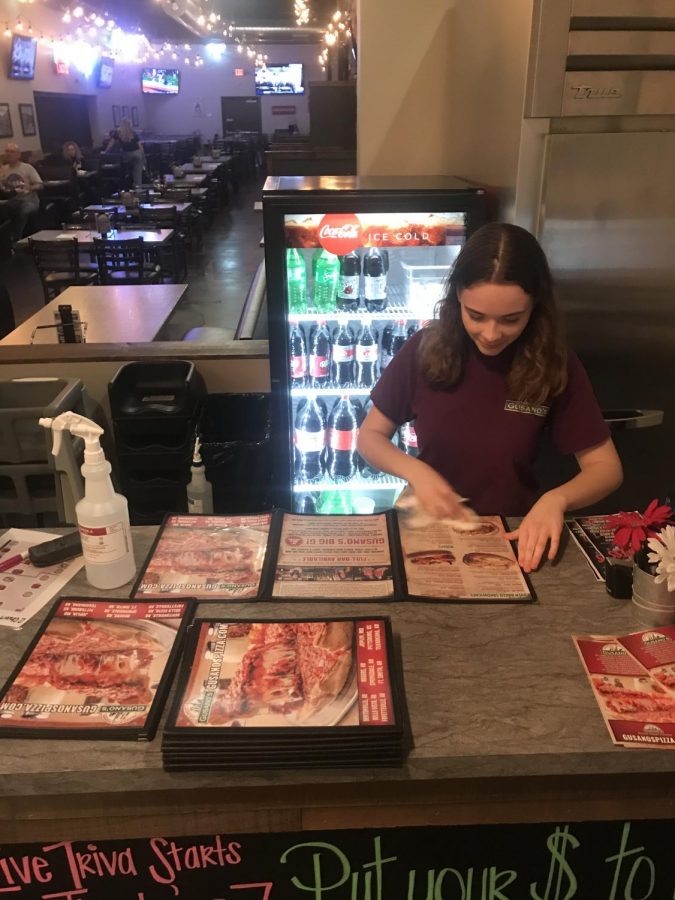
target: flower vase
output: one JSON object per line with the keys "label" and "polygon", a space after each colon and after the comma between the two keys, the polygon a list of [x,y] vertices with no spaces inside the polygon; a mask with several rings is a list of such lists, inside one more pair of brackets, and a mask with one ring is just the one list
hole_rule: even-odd
{"label": "flower vase", "polygon": [[633,570],[633,585],[632,602],[634,611],[638,621],[642,624],[654,627],[675,624],[675,591],[669,591],[666,582],[657,583],[655,577],[636,565]]}

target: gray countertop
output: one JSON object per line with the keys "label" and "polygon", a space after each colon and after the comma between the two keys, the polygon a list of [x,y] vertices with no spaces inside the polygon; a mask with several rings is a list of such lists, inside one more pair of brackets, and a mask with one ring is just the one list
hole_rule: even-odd
{"label": "gray countertop", "polygon": [[[174,774],[162,770],[160,748],[161,727],[152,743],[7,739],[0,742],[0,796],[144,791],[326,783],[409,782],[444,779],[674,773],[675,753],[658,749],[631,750],[613,747],[570,637],[574,633],[619,634],[638,629],[629,601],[617,601],[607,594],[603,583],[595,582],[577,546],[568,541],[556,566],[546,564],[531,577],[539,602],[525,605],[462,605],[419,603],[211,603],[199,605],[197,616],[228,615],[233,617],[376,614],[388,614],[400,643],[406,695],[414,743],[406,766],[391,769],[325,770]],[[5,680],[47,613],[45,609],[19,632],[1,631],[0,677]],[[134,528],[137,561],[144,559],[156,528]],[[73,596],[101,596],[87,585],[83,569],[65,592]],[[126,597],[129,586],[112,593],[114,597]]]}

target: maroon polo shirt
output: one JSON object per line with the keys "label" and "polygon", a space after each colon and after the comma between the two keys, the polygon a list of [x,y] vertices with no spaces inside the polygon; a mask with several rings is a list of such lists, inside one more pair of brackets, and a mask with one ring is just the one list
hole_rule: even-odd
{"label": "maroon polo shirt", "polygon": [[562,394],[541,406],[515,402],[508,397],[506,382],[516,347],[512,344],[496,357],[484,356],[471,341],[461,382],[449,389],[435,388],[427,383],[420,371],[417,358],[422,334],[421,330],[407,341],[383,373],[371,394],[373,403],[381,413],[398,425],[414,419],[420,458],[438,471],[461,496],[468,498],[471,506],[478,514],[525,515],[537,497],[538,485],[533,469],[544,427],[549,429],[556,449],[562,454],[574,454],[604,442],[610,436],[586,373],[575,353],[568,353],[568,383]]}

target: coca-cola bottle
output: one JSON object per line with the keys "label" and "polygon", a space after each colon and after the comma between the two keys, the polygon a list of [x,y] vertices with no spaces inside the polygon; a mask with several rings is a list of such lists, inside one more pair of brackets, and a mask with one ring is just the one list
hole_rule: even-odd
{"label": "coca-cola bottle", "polygon": [[319,481],[323,474],[323,464],[322,459],[326,441],[326,411],[325,404],[319,399],[312,397],[297,411],[294,434],[295,456],[295,470],[296,482],[301,483]]}
{"label": "coca-cola bottle", "polygon": [[417,457],[419,453],[416,431],[412,422],[405,422],[400,429],[400,439],[399,444],[401,449],[408,454],[412,456]]}
{"label": "coca-cola bottle", "polygon": [[383,329],[382,334],[380,366],[382,372],[388,365],[392,357],[391,351],[392,339],[394,328],[391,324],[387,324]]}
{"label": "coca-cola bottle", "polygon": [[408,338],[408,335],[405,328],[405,320],[400,319],[396,321],[392,336],[391,349],[391,357],[393,358],[405,343]]}
{"label": "coca-cola bottle", "polygon": [[419,327],[419,323],[416,321],[412,321],[407,329],[407,334],[408,338],[409,338],[418,331]]}
{"label": "coca-cola bottle", "polygon": [[387,304],[387,260],[382,251],[375,247],[371,247],[366,253],[363,260],[364,290],[365,304],[369,312],[378,312],[384,310]]}
{"label": "coca-cola bottle", "polygon": [[291,388],[305,386],[307,378],[307,346],[304,332],[297,319],[288,319],[291,326],[289,337],[289,345]]}
{"label": "coca-cola bottle", "polygon": [[309,382],[311,387],[318,388],[328,387],[330,383],[331,367],[331,337],[325,320],[320,320],[316,329],[312,331],[310,338],[309,367]]}
{"label": "coca-cola bottle", "polygon": [[328,428],[326,454],[326,471],[332,480],[337,482],[350,480],[356,474],[356,443],[358,431],[358,427],[356,411],[348,395],[344,394],[336,402],[331,412],[328,422]]}
{"label": "coca-cola bottle", "polygon": [[316,514],[317,510],[317,495],[310,493],[303,493],[295,498],[295,502],[294,505],[296,513],[312,514]]}
{"label": "coca-cola bottle", "polygon": [[373,387],[377,379],[377,367],[378,353],[377,332],[373,329],[369,320],[365,320],[359,333],[355,350],[356,366],[356,372],[355,379],[358,386],[368,388]]}
{"label": "coca-cola bottle", "polygon": [[340,271],[336,304],[337,311],[356,311],[359,306],[359,292],[361,268],[360,257],[354,250],[340,259]]}
{"label": "coca-cola bottle", "polygon": [[332,365],[333,383],[338,387],[344,388],[352,386],[354,377],[355,338],[353,329],[345,321],[333,330],[332,357]]}

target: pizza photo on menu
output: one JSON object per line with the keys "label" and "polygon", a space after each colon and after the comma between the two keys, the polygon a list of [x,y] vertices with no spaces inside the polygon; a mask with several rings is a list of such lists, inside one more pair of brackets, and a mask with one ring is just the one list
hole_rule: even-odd
{"label": "pizza photo on menu", "polygon": [[160,686],[168,683],[169,665],[178,650],[179,638],[193,608],[190,601],[175,601],[161,605],[131,604],[127,601],[109,601],[74,599],[60,602],[4,687],[0,703],[0,736],[25,731],[49,733],[63,730],[63,736],[75,736],[72,732],[135,730],[147,737],[151,712],[163,698]]}
{"label": "pizza photo on menu", "polygon": [[230,516],[167,516],[133,591],[133,596],[148,597],[160,597],[168,595],[188,595],[202,600],[227,598],[238,599],[254,598],[258,595],[269,537],[271,513],[256,515]]}
{"label": "pizza photo on menu", "polygon": [[305,725],[334,725],[350,713],[358,698],[353,648],[354,627],[350,621],[320,622],[273,622],[216,624],[204,627],[196,658],[197,666],[177,721],[178,725],[205,725],[225,727]]}

